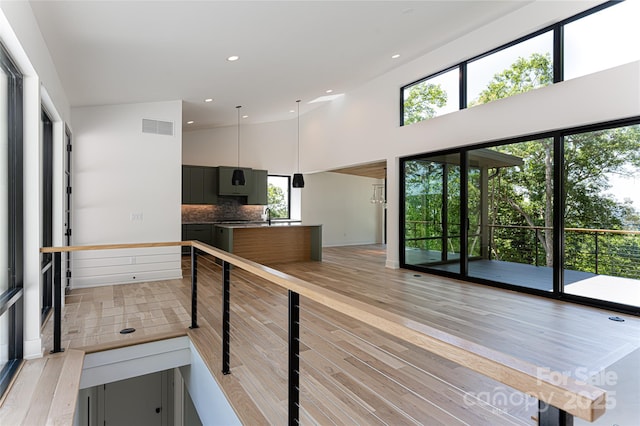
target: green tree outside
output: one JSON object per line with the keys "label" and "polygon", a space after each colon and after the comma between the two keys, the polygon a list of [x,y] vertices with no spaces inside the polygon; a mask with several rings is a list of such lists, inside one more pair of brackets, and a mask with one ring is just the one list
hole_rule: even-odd
{"label": "green tree outside", "polygon": [[272,218],[289,218],[288,205],[286,195],[283,190],[279,187],[269,183],[267,189],[268,203],[268,207],[270,210]]}
{"label": "green tree outside", "polygon": [[435,84],[423,82],[415,85],[408,89],[409,95],[404,102],[404,124],[406,125],[421,121],[435,116],[436,112],[436,107],[441,108],[445,106],[447,102],[447,94],[440,84]]}

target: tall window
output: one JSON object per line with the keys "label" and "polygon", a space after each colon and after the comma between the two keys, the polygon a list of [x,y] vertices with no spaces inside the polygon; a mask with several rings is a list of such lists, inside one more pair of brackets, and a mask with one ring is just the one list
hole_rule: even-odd
{"label": "tall window", "polygon": [[[42,156],[42,168],[41,172],[42,180],[42,236],[41,234],[43,247],[48,247],[53,245],[53,124],[51,119],[43,107],[41,114]],[[41,323],[45,323],[44,322],[53,305],[53,270],[50,268],[43,273],[41,292],[42,296],[41,309]],[[43,268],[53,259],[52,254],[44,252],[41,256],[41,264]]]}
{"label": "tall window", "polygon": [[271,218],[276,219],[290,219],[290,189],[291,185],[290,180],[290,176],[282,175],[268,175],[268,207],[270,211]]}
{"label": "tall window", "polygon": [[0,45],[0,225],[0,318],[0,396],[4,393],[17,369],[19,362],[23,356],[23,302],[22,219],[22,76],[2,45]]}
{"label": "tall window", "polygon": [[[4,69],[0,74],[0,172],[0,212],[0,249],[0,271],[7,271],[9,268],[9,241],[8,237],[9,221],[9,174],[5,172],[9,169],[8,122],[9,90],[9,77]],[[0,370],[7,365],[9,358],[9,314],[4,311],[0,317]],[[0,294],[6,294],[9,289],[9,279],[8,274],[0,273]]]}

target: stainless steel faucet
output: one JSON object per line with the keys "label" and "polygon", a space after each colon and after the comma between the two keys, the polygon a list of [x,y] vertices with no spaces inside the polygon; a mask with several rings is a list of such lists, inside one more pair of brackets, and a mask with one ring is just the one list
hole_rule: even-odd
{"label": "stainless steel faucet", "polygon": [[267,215],[267,222],[270,227],[271,225],[271,212],[270,208],[266,208],[265,211],[265,212]]}

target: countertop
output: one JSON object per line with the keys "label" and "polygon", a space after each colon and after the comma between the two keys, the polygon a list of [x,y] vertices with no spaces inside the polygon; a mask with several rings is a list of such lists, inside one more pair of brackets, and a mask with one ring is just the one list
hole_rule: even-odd
{"label": "countertop", "polygon": [[265,228],[294,227],[317,227],[322,225],[314,224],[310,225],[299,222],[285,222],[273,221],[270,226],[267,222],[257,222],[234,224],[230,224],[216,223],[215,225],[222,228],[228,228],[232,229],[241,228]]}
{"label": "countertop", "polygon": [[[246,227],[269,226],[267,221],[245,221],[247,222],[239,221],[196,221],[194,222],[182,222],[182,225],[212,225],[230,227]],[[301,220],[272,220],[271,226],[278,226],[301,225]]]}

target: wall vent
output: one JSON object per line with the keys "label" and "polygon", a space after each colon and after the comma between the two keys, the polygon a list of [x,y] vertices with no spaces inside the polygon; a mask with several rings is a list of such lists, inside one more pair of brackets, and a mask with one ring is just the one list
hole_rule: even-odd
{"label": "wall vent", "polygon": [[142,119],[142,133],[151,133],[155,134],[173,136],[173,129],[174,127],[173,122],[162,121],[147,119]]}

